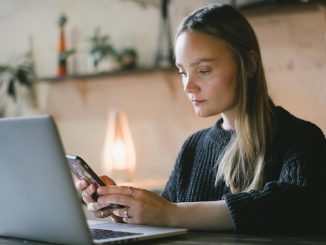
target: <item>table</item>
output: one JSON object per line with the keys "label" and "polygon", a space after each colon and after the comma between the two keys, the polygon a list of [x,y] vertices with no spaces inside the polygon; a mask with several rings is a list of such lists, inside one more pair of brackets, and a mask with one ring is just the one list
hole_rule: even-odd
{"label": "table", "polygon": [[[283,237],[263,236],[243,235],[239,235],[231,233],[204,232],[194,231],[189,231],[188,234],[172,237],[152,240],[135,242],[128,244],[157,245],[189,245],[218,244],[229,245],[240,244],[244,245],[245,244],[276,245],[307,244],[317,245],[326,244],[326,235],[322,237]],[[44,243],[36,242],[16,239],[12,239],[0,238],[0,244],[13,245],[23,245],[21,244],[35,245],[46,244]]]}
{"label": "table", "polygon": [[144,242],[138,244],[168,245],[166,244],[185,245],[191,245],[214,244],[232,245],[235,244],[259,244],[263,245],[267,244],[274,245],[279,245],[302,244],[312,244],[316,245],[321,244],[326,244],[326,235],[322,237],[283,237],[263,236],[243,235],[239,235],[231,233],[202,232],[190,231],[188,234],[180,236]]}

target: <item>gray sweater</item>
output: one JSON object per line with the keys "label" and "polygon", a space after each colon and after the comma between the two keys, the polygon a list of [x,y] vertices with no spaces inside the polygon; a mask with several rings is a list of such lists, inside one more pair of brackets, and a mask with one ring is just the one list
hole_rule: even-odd
{"label": "gray sweater", "polygon": [[171,175],[162,194],[163,197],[173,202],[190,202],[220,200],[225,200],[227,204],[235,226],[235,232],[240,233],[265,234],[309,234],[313,233],[326,234],[326,141],[323,133],[315,124],[296,118],[281,107],[275,107],[274,110],[279,126],[269,151],[267,158],[265,174],[266,178],[261,190],[231,194],[223,180],[215,186],[216,164],[217,159],[230,140],[235,131],[226,131],[221,128],[221,119],[212,127],[195,133],[186,140],[180,152]]}

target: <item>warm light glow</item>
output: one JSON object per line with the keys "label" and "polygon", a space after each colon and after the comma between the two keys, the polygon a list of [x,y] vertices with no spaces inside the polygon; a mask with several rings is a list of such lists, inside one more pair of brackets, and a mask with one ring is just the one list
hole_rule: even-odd
{"label": "warm light glow", "polygon": [[136,156],[133,142],[127,118],[127,115],[123,112],[114,112],[109,113],[108,121],[107,130],[105,138],[103,161],[104,171],[112,178],[116,181],[121,182],[130,181],[134,172],[136,163]]}
{"label": "warm light glow", "polygon": [[115,169],[123,170],[128,168],[127,163],[127,151],[126,146],[122,140],[121,139],[117,139],[113,144],[112,153],[112,161]]}

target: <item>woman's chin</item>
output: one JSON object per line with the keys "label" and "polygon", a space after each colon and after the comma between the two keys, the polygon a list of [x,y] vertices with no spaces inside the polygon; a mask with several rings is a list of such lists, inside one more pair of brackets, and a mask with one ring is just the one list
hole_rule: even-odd
{"label": "woman's chin", "polygon": [[198,117],[205,118],[209,116],[207,113],[201,110],[195,109],[195,112]]}
{"label": "woman's chin", "polygon": [[218,113],[206,111],[205,110],[201,110],[198,108],[194,108],[195,110],[195,112],[198,117],[205,118],[218,115]]}

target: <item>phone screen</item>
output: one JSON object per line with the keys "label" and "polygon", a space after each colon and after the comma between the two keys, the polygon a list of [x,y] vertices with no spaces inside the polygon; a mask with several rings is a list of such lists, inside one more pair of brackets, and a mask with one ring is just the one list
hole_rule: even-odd
{"label": "phone screen", "polygon": [[81,157],[73,155],[67,154],[66,156],[69,162],[70,168],[72,173],[79,179],[83,179],[87,180],[90,184],[95,184],[101,186],[105,186],[105,184],[95,173],[90,167]]}
{"label": "phone screen", "polygon": [[[75,155],[67,154],[66,153],[66,157],[69,163],[70,168],[72,173],[78,179],[84,179],[89,182],[87,183],[94,184],[100,186],[105,186],[105,184],[100,178],[91,168],[81,157]],[[112,208],[120,208],[124,207],[124,206],[117,204],[110,204],[109,207]],[[92,196],[93,200],[97,200],[98,196],[96,192]]]}

